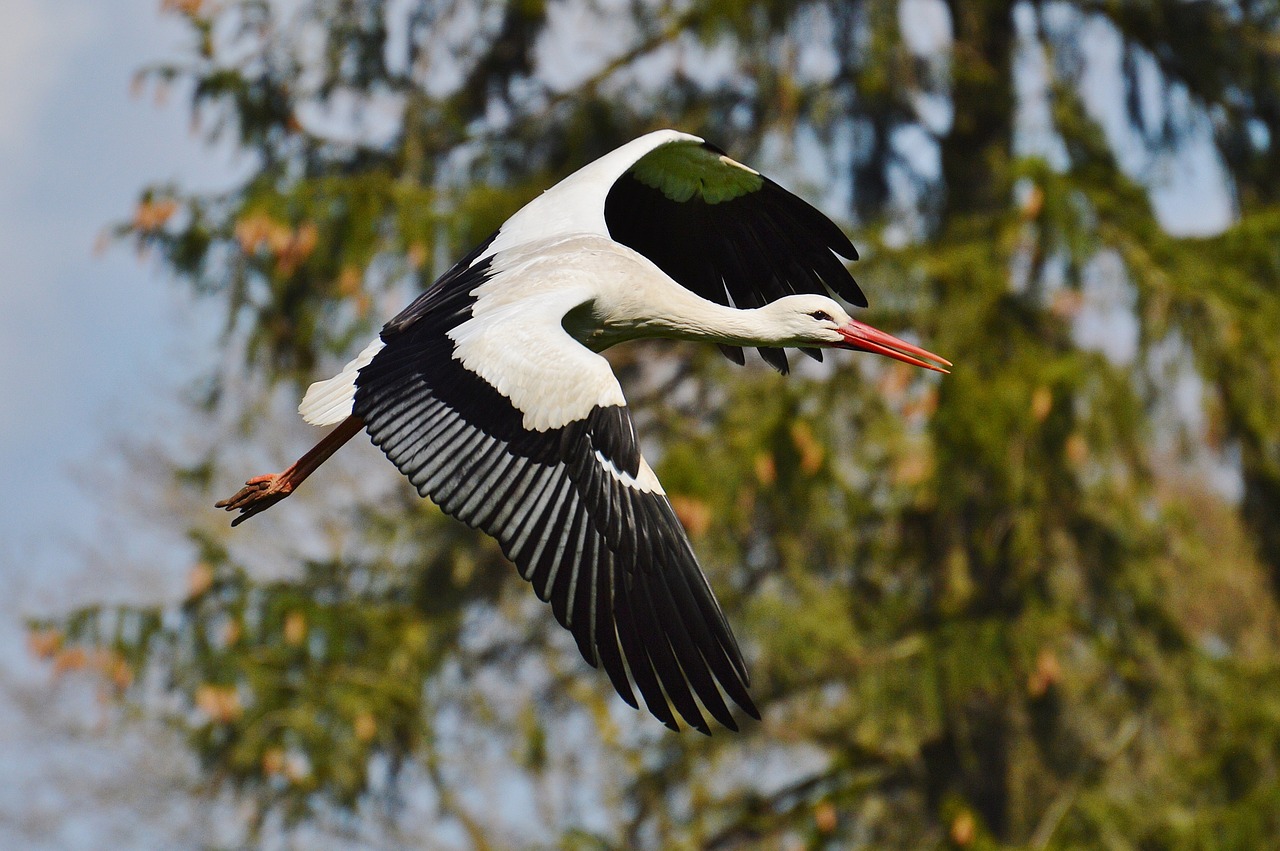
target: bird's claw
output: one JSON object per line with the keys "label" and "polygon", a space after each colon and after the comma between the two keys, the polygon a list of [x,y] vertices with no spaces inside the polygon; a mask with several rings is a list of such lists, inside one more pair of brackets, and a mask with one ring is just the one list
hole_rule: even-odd
{"label": "bird's claw", "polygon": [[215,502],[215,507],[222,508],[227,511],[240,511],[239,516],[232,520],[232,527],[265,510],[290,495],[293,489],[292,483],[279,474],[267,474],[247,480],[244,487],[231,497]]}

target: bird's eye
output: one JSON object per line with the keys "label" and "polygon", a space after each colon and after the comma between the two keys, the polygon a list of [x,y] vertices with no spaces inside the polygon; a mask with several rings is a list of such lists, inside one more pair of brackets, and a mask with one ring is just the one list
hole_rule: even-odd
{"label": "bird's eye", "polygon": [[816,320],[823,321],[832,321],[832,317],[824,311],[818,310],[811,313],[810,316]]}

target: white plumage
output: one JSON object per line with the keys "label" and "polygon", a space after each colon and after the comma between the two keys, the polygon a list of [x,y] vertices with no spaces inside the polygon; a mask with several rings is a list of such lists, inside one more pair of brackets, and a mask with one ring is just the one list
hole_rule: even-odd
{"label": "white plumage", "polygon": [[571,234],[593,234],[606,237],[610,235],[604,215],[606,197],[619,177],[633,167],[638,160],[660,146],[675,143],[702,144],[703,140],[698,137],[672,130],[660,130],[638,138],[596,160],[567,177],[519,210],[505,222],[482,257],[513,247],[546,239],[554,239]]}
{"label": "white plumage", "polygon": [[383,347],[382,338],[375,338],[352,360],[346,364],[341,372],[329,379],[311,384],[299,406],[299,412],[307,423],[317,426],[335,425],[349,417],[355,393],[356,379],[360,369],[366,366]]}
{"label": "white plumage", "polygon": [[492,535],[576,639],[586,660],[604,667],[619,694],[634,706],[633,682],[652,714],[676,729],[672,706],[691,725],[708,733],[702,709],[730,728],[737,728],[720,690],[756,718],[742,655],[657,478],[641,455],[621,388],[600,350],[633,338],[658,337],[716,342],[735,361],[747,345],[785,372],[784,347],[799,347],[812,357],[829,347],[869,351],[941,372],[944,359],[854,320],[825,290],[864,306],[862,293],[838,257],[857,258],[845,234],[808,204],[694,136],[666,129],[638,138],[571,175],[512,216],[492,237],[423,293],[334,378],[311,385],[299,409],[308,423],[339,427],[283,473],[257,477],[219,507],[240,512],[237,523],[283,499],[349,438],[364,428],[417,489],[455,517]]}

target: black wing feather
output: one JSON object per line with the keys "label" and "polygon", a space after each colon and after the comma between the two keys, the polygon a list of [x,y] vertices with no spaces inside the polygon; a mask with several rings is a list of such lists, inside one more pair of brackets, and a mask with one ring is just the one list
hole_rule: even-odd
{"label": "black wing feather", "polygon": [[632,681],[649,710],[666,725],[678,729],[672,707],[694,728],[709,732],[698,704],[724,725],[736,729],[720,689],[752,716],[760,717],[747,692],[748,676],[735,639],[666,496],[627,485],[605,465],[635,479],[642,465],[632,421],[623,406],[598,406],[584,419],[541,432],[524,429],[522,413],[485,381],[455,361],[448,331],[471,316],[475,288],[490,277],[488,259],[464,268],[455,268],[383,329],[384,347],[358,375],[353,414],[363,419],[372,438],[424,496],[429,496],[447,513],[494,536],[539,597],[550,602],[555,618],[571,631],[586,661],[603,667],[621,698],[636,707]]}
{"label": "black wing feather", "polygon": [[[605,221],[612,238],[646,256],[674,280],[700,296],[722,304],[744,308],[756,307],[784,296],[801,293],[833,294],[855,305],[865,307],[868,301],[839,257],[855,261],[859,255],[850,240],[825,214],[762,175],[758,189],[717,203],[708,203],[699,192],[684,201],[676,201],[637,178],[634,171],[627,171],[614,183],[605,200]],[[785,373],[787,367],[785,355],[781,350],[759,349],[765,360]],[[743,363],[741,349],[722,345],[720,350],[734,362]],[[724,151],[705,143],[702,147],[719,156]],[[811,356],[821,356],[816,351],[805,351]]]}

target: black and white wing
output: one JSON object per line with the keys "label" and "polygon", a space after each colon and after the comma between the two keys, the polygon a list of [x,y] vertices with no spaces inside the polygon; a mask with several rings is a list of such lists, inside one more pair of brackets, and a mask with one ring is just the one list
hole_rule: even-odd
{"label": "black and white wing", "polygon": [[[643,155],[614,181],[605,198],[604,217],[609,236],[648,258],[674,280],[703,298],[740,308],[753,308],[796,293],[834,294],[855,305],[866,306],[867,300],[838,255],[853,261],[859,256],[847,236],[824,214],[764,176],[730,158],[713,145],[687,137],[659,145]],[[787,372],[787,359],[782,350],[761,348],[760,355],[779,370]],[[730,359],[743,363],[741,348],[721,346]],[[821,360],[818,349],[805,352]]]}
{"label": "black and white wing", "polygon": [[678,730],[671,706],[694,728],[710,732],[697,703],[728,728],[737,729],[720,688],[751,716],[760,717],[747,692],[748,676],[739,648],[665,494],[641,455],[620,388],[606,361],[575,342],[558,324],[564,310],[539,324],[535,301],[523,301],[511,322],[484,295],[492,258],[465,261],[384,328],[383,346],[359,372],[352,412],[363,420],[373,440],[420,491],[449,514],[492,535],[575,640],[588,663],[603,666],[620,696],[637,707],[627,671],[650,711],[668,726]]}

